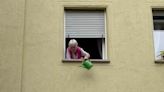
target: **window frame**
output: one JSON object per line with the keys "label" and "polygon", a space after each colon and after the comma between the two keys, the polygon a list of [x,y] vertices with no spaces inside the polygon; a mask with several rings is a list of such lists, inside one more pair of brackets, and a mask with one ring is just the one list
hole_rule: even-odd
{"label": "window frame", "polygon": [[89,8],[83,8],[69,7],[70,8],[64,7],[63,14],[64,12],[64,19],[63,17],[64,21],[63,19],[64,24],[63,22],[64,26],[64,52],[62,53],[64,53],[62,62],[65,62],[63,63],[68,62],[82,62],[82,60],[80,59],[70,59],[70,60],[65,58],[66,52],[66,48],[65,48],[67,44],[66,45],[66,40],[67,36],[66,38],[65,22],[65,16],[66,18],[65,14],[66,15],[65,13],[66,9],[71,10],[71,9],[74,10],[87,10],[85,11],[90,10],[103,10],[104,12],[104,23],[105,21],[104,26],[105,26],[104,31],[105,37],[104,38],[104,42],[102,42],[102,59],[89,59],[94,63],[110,63],[110,60],[108,60],[108,56],[107,43],[108,45],[107,36],[107,22],[106,18],[107,20],[106,16],[107,18],[107,13],[106,8],[92,8],[94,7],[87,9]]}
{"label": "window frame", "polygon": [[[154,21],[153,17],[154,17],[153,11],[156,10],[163,10],[164,12],[164,8],[153,8],[151,9],[152,13],[152,17],[153,31],[153,41],[154,45],[153,43],[154,49],[154,55],[155,63],[160,64],[164,64],[164,60],[160,59],[156,59],[155,52],[155,44],[154,35],[154,31],[164,31],[164,30],[155,30],[154,27],[155,29]],[[157,22],[160,20],[155,20]]]}

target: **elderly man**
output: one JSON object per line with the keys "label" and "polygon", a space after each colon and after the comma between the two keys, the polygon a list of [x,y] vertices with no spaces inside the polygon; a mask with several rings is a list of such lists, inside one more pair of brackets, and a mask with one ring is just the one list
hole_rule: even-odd
{"label": "elderly man", "polygon": [[78,45],[77,41],[75,39],[71,39],[68,44],[68,46],[66,54],[66,59],[89,59],[90,56],[89,53],[88,53],[85,51],[80,47]]}

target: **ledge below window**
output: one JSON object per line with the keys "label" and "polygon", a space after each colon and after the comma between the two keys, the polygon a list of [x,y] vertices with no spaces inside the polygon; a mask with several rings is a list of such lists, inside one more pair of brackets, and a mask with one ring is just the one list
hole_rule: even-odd
{"label": "ledge below window", "polygon": [[[70,59],[72,60],[67,59],[63,59],[62,62],[65,63],[74,63],[72,62],[77,63],[81,63],[83,61],[79,59]],[[108,60],[96,59],[91,59],[89,60],[93,63],[110,63],[110,61]]]}
{"label": "ledge below window", "polygon": [[155,60],[155,63],[163,63],[164,65],[164,60]]}

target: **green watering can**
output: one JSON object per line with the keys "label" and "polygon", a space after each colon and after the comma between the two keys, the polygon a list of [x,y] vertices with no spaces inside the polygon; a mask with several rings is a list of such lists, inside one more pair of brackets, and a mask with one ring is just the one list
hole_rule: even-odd
{"label": "green watering can", "polygon": [[84,60],[82,63],[82,67],[88,69],[88,70],[92,68],[93,66],[92,62],[88,59]]}

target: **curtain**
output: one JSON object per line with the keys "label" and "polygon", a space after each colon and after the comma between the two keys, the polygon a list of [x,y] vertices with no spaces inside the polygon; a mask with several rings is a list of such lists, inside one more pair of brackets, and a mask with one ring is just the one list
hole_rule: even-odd
{"label": "curtain", "polygon": [[101,59],[103,59],[102,56],[102,47],[103,39],[97,39],[97,43],[99,55],[100,55]]}
{"label": "curtain", "polygon": [[160,51],[164,50],[164,31],[162,30],[155,30],[154,33],[154,41],[155,55],[155,59],[161,59],[161,57],[159,56],[160,52]]}

